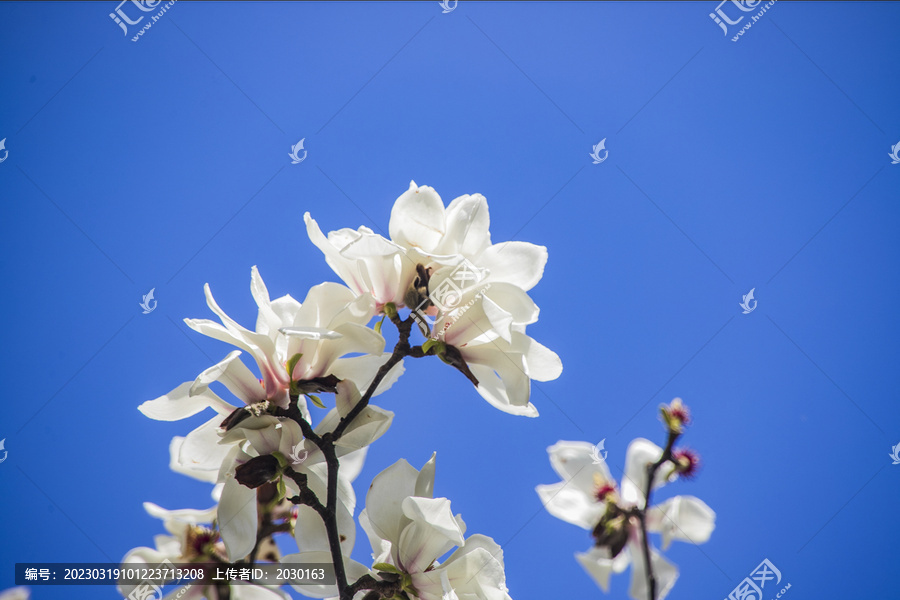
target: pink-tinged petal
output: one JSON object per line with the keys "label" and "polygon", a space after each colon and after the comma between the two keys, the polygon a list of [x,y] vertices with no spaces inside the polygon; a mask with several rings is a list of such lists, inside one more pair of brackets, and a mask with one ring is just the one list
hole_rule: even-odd
{"label": "pink-tinged petal", "polygon": [[[626,451],[624,475],[621,484],[621,497],[626,503],[642,507],[645,502],[645,495],[647,480],[647,466],[656,462],[662,455],[663,449],[645,438],[636,438],[629,445]],[[665,474],[668,470],[665,465],[658,469],[654,479],[653,490],[665,484]]]}
{"label": "pink-tinged petal", "polygon": [[552,515],[562,520],[587,530],[592,530],[604,512],[604,505],[590,497],[569,482],[560,482],[555,484],[539,485],[535,488],[546,510]]}
{"label": "pink-tinged petal", "polygon": [[[677,567],[668,561],[652,547],[650,550],[653,573],[656,580],[656,592],[658,600],[663,600],[671,590],[677,580],[679,572]],[[634,600],[645,600],[649,594],[646,575],[646,564],[642,549],[638,544],[630,543],[625,551],[630,553],[633,565],[631,583],[629,594]]]}
{"label": "pink-tinged petal", "polygon": [[218,509],[217,522],[221,536],[225,545],[228,558],[232,562],[244,559],[254,547],[256,540],[258,522],[257,509],[256,490],[245,487],[236,481],[233,476],[227,476]]}
{"label": "pink-tinged petal", "polygon": [[[597,585],[605,592],[609,592],[609,580],[612,573],[620,573],[627,569],[630,559],[627,549],[614,558],[610,556],[609,548],[602,548],[594,547],[586,553],[576,553],[575,557],[588,574],[592,577]],[[646,596],[640,600],[646,600]]]}
{"label": "pink-tinged petal", "polygon": [[212,406],[219,414],[226,414],[235,408],[225,402],[214,393],[207,389],[195,395],[189,393],[194,382],[185,382],[164,396],[142,403],[137,409],[151,419],[163,421],[174,421],[184,419],[194,415]]}
{"label": "pink-tinged petal", "polygon": [[707,542],[715,528],[715,512],[701,500],[693,496],[675,496],[656,506],[647,511],[647,530],[662,533],[663,549],[667,549],[673,540],[681,540],[696,544]]}
{"label": "pink-tinged petal", "polygon": [[440,197],[434,189],[428,186],[417,186],[413,180],[408,190],[401,195],[394,203],[391,213],[389,228],[389,235],[393,241],[403,246],[420,248],[427,252],[432,252],[440,242],[445,230],[444,206]]}
{"label": "pink-tinged petal", "polygon": [[477,259],[477,265],[490,271],[486,282],[508,282],[521,288],[526,292],[536,285],[541,279],[547,259],[547,248],[526,242],[516,241],[510,241],[492,245],[483,252]]}
{"label": "pink-tinged petal", "polygon": [[219,363],[207,369],[198,376],[191,387],[190,392],[192,396],[201,393],[207,389],[211,383],[217,381],[223,384],[229,391],[246,404],[260,402],[267,399],[265,391],[258,379],[238,358],[242,352],[237,350],[231,352]]}
{"label": "pink-tinged petal", "polygon": [[490,246],[490,236],[489,227],[490,221],[487,200],[480,194],[458,196],[448,206],[445,212],[446,233],[434,252],[442,254],[461,254],[465,256],[476,256]]}

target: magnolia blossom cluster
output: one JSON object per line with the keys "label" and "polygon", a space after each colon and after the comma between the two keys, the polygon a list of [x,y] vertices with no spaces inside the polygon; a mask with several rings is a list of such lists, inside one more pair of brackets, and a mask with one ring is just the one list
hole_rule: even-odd
{"label": "magnolia blossom cluster", "polygon": [[[670,405],[661,407],[661,414],[669,435],[665,449],[644,438],[634,439],[627,448],[623,476],[619,485],[612,476],[605,460],[600,460],[596,448],[588,442],[561,441],[548,448],[551,465],[563,481],[554,484],[537,486],[536,490],[548,512],[560,519],[590,531],[595,543],[589,551],[575,554],[576,559],[602,589],[608,592],[611,573],[622,573],[631,565],[632,575],[629,596],[636,600],[662,600],[672,588],[678,576],[678,569],[649,544],[647,533],[660,533],[664,551],[674,539],[698,544],[708,541],[715,526],[715,512],[701,500],[693,496],[675,496],[657,505],[648,507],[651,492],[680,477],[689,478],[695,476],[699,461],[697,454],[690,449],[678,449],[673,446],[690,420],[688,409],[676,398]],[[650,583],[652,578],[655,588],[651,594]]]}
{"label": "magnolia blossom cluster", "polygon": [[[435,457],[418,471],[402,459],[374,479],[359,514],[353,484],[362,468],[368,446],[388,432],[394,413],[369,402],[390,388],[404,374],[404,358],[436,356],[464,374],[484,399],[506,413],[537,416],[530,399],[530,382],[556,379],[563,368],[557,355],[525,334],[526,327],[537,320],[539,310],[527,293],[541,278],[547,258],[546,248],[522,242],[491,243],[487,201],[480,194],[457,197],[447,208],[432,187],[412,185],[393,205],[388,239],[365,227],[323,233],[308,213],[304,216],[310,238],[345,285],[324,282],[311,288],[302,303],[288,295],[272,300],[256,266],[251,270],[251,293],[259,311],[253,328],[245,327],[228,316],[205,285],[206,302],[218,320],[185,319],[190,329],[235,347],[221,361],[161,397],[142,403],[138,410],[151,419],[176,422],[204,412],[209,420],[170,443],[170,468],[178,473],[213,485],[211,508],[170,510],[145,502],[145,511],[161,520],[166,533],[155,538],[153,547],[133,548],[122,561],[128,564],[192,563],[252,564],[257,561],[289,563],[331,562],[342,569],[337,585],[294,585],[299,592],[310,597],[508,600],[502,550],[491,538],[476,534],[465,538],[465,522],[451,511],[449,499],[434,496]],[[189,599],[271,600],[290,597],[278,586],[225,584],[203,580],[165,597]],[[367,566],[351,559],[358,520],[372,547],[373,562]],[[386,318],[398,327],[400,342],[388,352],[380,328]],[[283,556],[275,540],[291,535],[299,551]],[[126,598],[136,587],[121,581],[119,590]],[[409,341],[413,330],[424,334],[420,346]]]}

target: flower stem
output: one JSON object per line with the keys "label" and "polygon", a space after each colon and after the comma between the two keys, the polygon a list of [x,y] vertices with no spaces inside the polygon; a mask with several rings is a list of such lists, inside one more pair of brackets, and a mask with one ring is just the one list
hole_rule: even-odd
{"label": "flower stem", "polygon": [[645,502],[643,509],[638,512],[638,518],[641,530],[642,550],[646,568],[645,572],[647,580],[649,600],[656,600],[656,579],[653,572],[646,520],[646,513],[650,506],[653,482],[657,471],[663,464],[671,459],[673,446],[680,434],[670,431],[668,436],[667,443],[660,458],[654,463],[647,465],[647,480],[644,495]]}
{"label": "flower stem", "polygon": [[402,320],[394,313],[390,320],[398,327],[399,339],[392,354],[376,373],[375,377],[357,403],[339,422],[333,431],[319,435],[314,432],[310,423],[304,419],[297,405],[298,396],[292,397],[290,407],[283,413],[297,422],[306,438],[311,440],[325,455],[327,470],[327,498],[324,506],[317,499],[314,503],[311,498],[296,497],[297,502],[312,506],[322,518],[327,532],[330,553],[334,567],[339,600],[352,600],[355,593],[363,589],[371,589],[363,586],[369,584],[360,580],[352,585],[348,584],[341,546],[341,538],[337,523],[338,477],[340,462],[337,456],[335,444],[355,418],[365,409],[378,386],[393,368],[408,355],[415,354],[409,343],[409,339],[413,322],[412,317]]}

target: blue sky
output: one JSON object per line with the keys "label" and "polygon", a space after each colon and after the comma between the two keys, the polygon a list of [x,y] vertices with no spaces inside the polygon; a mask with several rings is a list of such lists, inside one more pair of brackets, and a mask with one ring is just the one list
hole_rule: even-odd
{"label": "blue sky", "polygon": [[[698,479],[674,484],[657,495],[696,494],[717,511],[717,529],[705,545],[674,544],[666,554],[682,571],[670,599],[723,598],[766,557],[792,586],[785,598],[895,596],[900,469],[887,455],[899,443],[897,279],[900,169],[887,155],[900,140],[900,62],[896,46],[898,3],[776,3],[734,43],[730,38],[755,12],[725,35],[709,16],[718,3],[463,3],[444,15],[438,3],[177,3],[134,43],[109,17],[118,3],[0,3],[0,135],[9,154],[0,165],[3,346],[6,460],[0,464],[0,589],[12,586],[14,562],[113,562],[163,530],[140,506],[146,500],[171,508],[209,506],[208,486],[168,471],[168,441],[204,420],[160,424],[135,410],[223,357],[229,348],[187,330],[182,317],[210,317],[201,287],[209,281],[221,307],[243,324],[256,319],[249,288],[250,267],[257,264],[272,294],[303,297],[310,286],[335,277],[305,235],[301,215],[308,209],[325,230],[364,225],[386,232],[392,202],[412,180],[435,187],[447,203],[460,194],[482,192],[490,204],[493,241],[520,239],[549,247],[545,278],[531,293],[543,312],[529,332],[562,356],[563,376],[532,388],[539,419],[514,418],[489,407],[460,375],[437,361],[416,361],[380,405],[397,413],[391,431],[373,446],[356,488],[362,494],[373,476],[402,456],[418,467],[437,451],[436,494],[449,497],[473,532],[488,534],[503,546],[512,598],[626,598],[629,576],[617,576],[605,597],[572,557],[590,546],[588,534],[545,513],[533,486],[556,481],[545,448],[559,440],[605,441],[613,473],[620,472],[628,442],[639,435],[663,441],[656,406],[680,395],[696,419],[684,440],[704,458]],[[113,587],[35,587],[34,599],[116,598]],[[293,166],[287,152],[303,137],[308,159]],[[159,308],[145,316],[137,303],[153,287]],[[737,304],[752,287],[759,306],[746,316]],[[605,137],[608,160],[592,165],[591,147]],[[362,536],[353,556],[365,562],[370,549]],[[741,12],[731,3],[721,8],[734,20]]]}

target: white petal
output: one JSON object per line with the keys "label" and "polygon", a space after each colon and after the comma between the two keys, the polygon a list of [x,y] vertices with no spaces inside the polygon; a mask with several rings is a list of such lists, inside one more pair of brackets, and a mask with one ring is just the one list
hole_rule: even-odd
{"label": "white petal", "polygon": [[[327,532],[321,517],[313,508],[301,504],[297,509],[297,519],[294,533],[297,546],[302,552],[330,552],[330,547]],[[342,551],[346,556],[351,553],[355,543],[355,521],[347,508],[339,503],[338,508],[338,532],[345,538],[341,543]],[[327,499],[323,497],[319,500],[325,505]]]}
{"label": "white petal", "polygon": [[490,273],[486,281],[502,281],[516,285],[525,291],[529,290],[540,281],[547,259],[547,248],[529,243],[517,241],[511,241],[495,244],[488,248],[478,257],[477,262],[479,266],[487,269]]}
{"label": "white petal", "polygon": [[194,382],[185,382],[164,396],[142,403],[138,408],[144,415],[152,419],[164,421],[175,421],[190,417],[209,407],[215,407],[218,412],[229,412],[235,408],[226,403],[214,393],[207,389],[202,392],[192,396],[189,392]]}
{"label": "white petal", "polygon": [[226,548],[228,559],[233,562],[245,558],[253,548],[256,542],[258,520],[257,511],[256,490],[245,487],[236,481],[233,476],[227,476],[218,510],[217,523]]}
{"label": "white petal", "polygon": [[[609,592],[609,578],[612,573],[621,573],[626,569],[630,561],[627,551],[623,551],[616,558],[610,558],[610,553],[608,548],[602,548],[594,547],[586,553],[576,553],[575,557],[581,565],[594,580],[601,589],[605,592]],[[646,596],[640,600],[646,600]]]}
{"label": "white petal", "polygon": [[172,520],[193,525],[208,523],[212,523],[216,516],[216,507],[203,510],[191,509],[168,510],[150,502],[144,502],[143,507],[148,514],[154,517],[165,521]]}
{"label": "white petal", "polygon": [[256,266],[253,266],[251,270],[251,293],[258,306],[258,314],[256,326],[256,331],[261,334],[274,338],[277,330],[281,323],[281,319],[272,308],[268,291],[262,279]]}
{"label": "white petal", "polygon": [[268,588],[263,586],[242,584],[243,585],[235,585],[231,586],[231,600],[291,600],[290,596],[280,590]]}
{"label": "white petal", "polygon": [[591,531],[599,520],[605,509],[603,504],[593,499],[566,482],[559,482],[555,484],[536,486],[536,490],[544,506],[550,514],[562,520]]}
{"label": "white petal", "polygon": [[430,571],[413,575],[412,581],[423,600],[448,600],[454,594],[462,600],[510,600],[507,590],[502,550],[491,538],[476,534],[467,539],[464,545],[458,549],[441,565]]}
{"label": "white petal", "polygon": [[207,390],[211,383],[217,381],[221,383],[237,397],[247,404],[259,402],[267,399],[265,391],[259,380],[239,358],[241,351],[236,350],[228,354],[225,359],[201,373],[196,379],[191,387],[190,394],[195,395],[200,394]]}
{"label": "white petal", "polygon": [[[359,390],[367,390],[381,366],[388,360],[392,353],[384,352],[385,353],[342,358],[335,360],[330,369],[330,373],[341,379],[353,380]],[[394,366],[380,382],[373,395],[377,396],[391,388],[406,370],[402,361]]]}
{"label": "white petal", "polygon": [[381,538],[395,544],[399,540],[401,528],[404,517],[401,505],[403,500],[415,493],[416,483],[419,472],[404,459],[400,459],[375,477],[366,496],[366,512],[373,531]]}
{"label": "white petal", "polygon": [[404,499],[401,504],[403,513],[411,522],[402,530],[398,546],[400,563],[407,572],[413,573],[425,571],[434,561],[455,546],[461,546],[464,542],[463,533],[451,510],[450,501],[445,498],[423,498],[412,496]]}
{"label": "white petal", "polygon": [[[327,564],[332,564],[331,555],[327,552],[300,552],[282,557],[281,563],[286,565],[299,564],[307,565],[320,563]],[[292,585],[293,588],[305,596],[313,598],[330,598],[337,596],[337,589],[335,585]],[[356,581],[362,576],[370,573],[369,569],[363,565],[345,556],[344,565],[348,581]]]}
{"label": "white petal", "polygon": [[[656,581],[656,592],[658,600],[663,600],[672,588],[677,580],[679,572],[677,567],[668,561],[652,547],[650,551],[653,571]],[[629,595],[635,600],[645,600],[649,594],[646,577],[646,563],[643,557],[643,552],[640,546],[634,543],[629,543],[626,551],[630,552],[631,558],[633,563],[631,584]]]}
{"label": "white petal", "polygon": [[[626,503],[638,506],[644,506],[647,478],[647,466],[656,462],[662,455],[663,449],[645,438],[636,438],[629,445],[626,451],[624,475],[621,484],[621,497]],[[664,484],[665,470],[664,466],[657,470],[657,474],[654,478],[654,490]]]}
{"label": "white petal", "polygon": [[218,431],[222,418],[217,416],[195,429],[184,438],[183,442],[170,450],[176,450],[170,457],[170,468],[174,465],[178,472],[190,473],[192,477],[211,482],[215,482],[217,474],[225,457],[230,449],[227,445],[219,445],[220,437]]}
{"label": "white petal", "polygon": [[384,539],[375,531],[368,518],[365,508],[359,515],[358,520],[361,527],[367,535],[371,546],[373,550],[372,555],[373,563],[384,562],[392,563],[391,553],[392,545],[390,541]]}
{"label": "white petal", "polygon": [[429,252],[433,251],[440,242],[443,235],[445,226],[444,217],[444,206],[440,197],[434,189],[428,186],[416,186],[415,182],[411,182],[409,189],[396,200],[392,208],[389,227],[389,233],[392,240],[401,245],[408,247],[417,247]]}
{"label": "white petal", "polygon": [[[539,413],[534,405],[529,401],[530,395],[530,380],[522,368],[512,363],[505,357],[500,357],[490,365],[485,365],[469,362],[469,368],[479,382],[477,389],[478,393],[492,405],[500,410],[509,414],[532,417],[537,417]],[[469,361],[467,354],[463,352],[464,358]]]}
{"label": "white petal", "polygon": [[433,493],[436,465],[436,452],[433,452],[432,456],[422,468],[417,476],[414,495],[419,497],[428,498],[433,498]]}
{"label": "white petal", "polygon": [[693,496],[675,496],[658,505],[651,508],[647,513],[647,526],[649,531],[661,532],[663,541],[663,549],[667,549],[673,539],[687,541],[695,544],[704,543],[709,539],[715,527],[715,512],[701,500]]}
{"label": "white petal", "polygon": [[339,439],[335,441],[335,446],[345,452],[358,450],[369,445],[383,435],[391,425],[394,413],[370,404],[363,409],[347,428]]}
{"label": "white petal", "polygon": [[436,252],[443,254],[460,254],[473,257],[485,250],[490,244],[489,224],[490,224],[488,205],[483,195],[479,194],[459,196],[448,205],[445,214],[446,232]]}
{"label": "white petal", "polygon": [[514,343],[518,342],[524,346],[523,353],[527,371],[530,378],[537,381],[550,381],[558,378],[562,372],[562,362],[557,354],[528,336],[523,334],[513,333]]}
{"label": "white petal", "polygon": [[564,481],[571,481],[571,488],[577,490],[589,498],[593,498],[596,486],[595,480],[599,478],[601,482],[615,483],[610,473],[606,462],[602,460],[598,463],[594,457],[595,453],[595,446],[587,442],[562,440],[547,448],[551,466]]}

